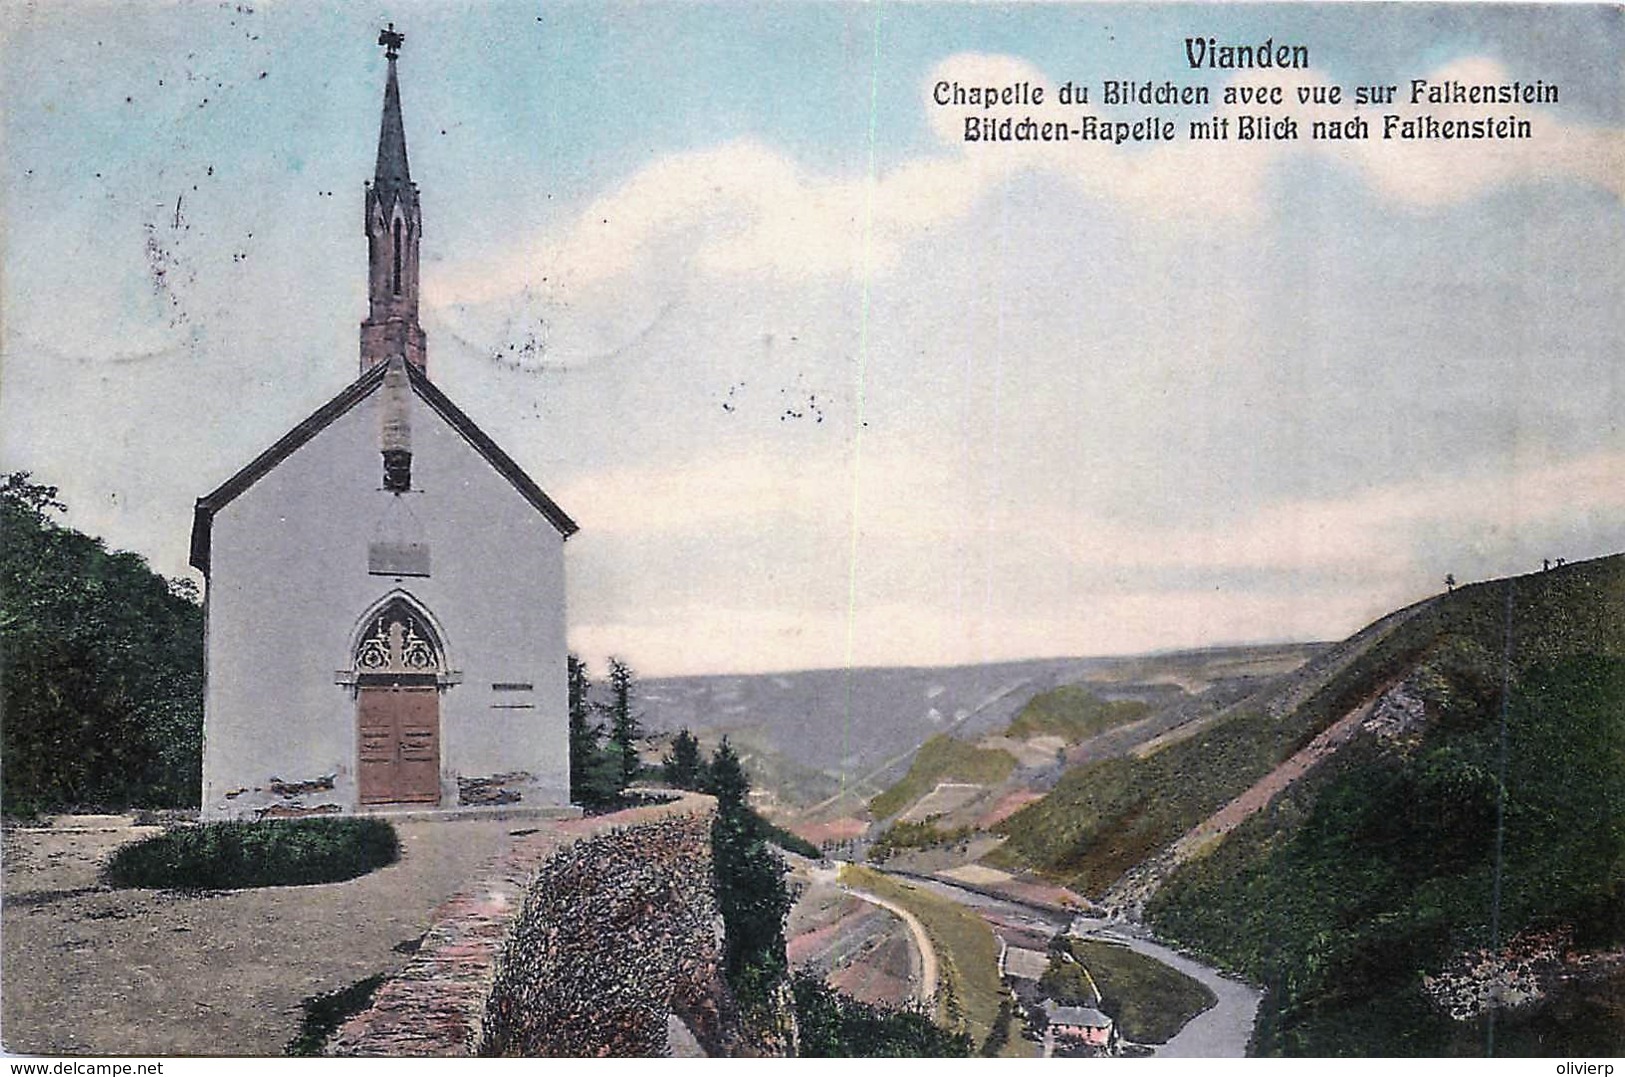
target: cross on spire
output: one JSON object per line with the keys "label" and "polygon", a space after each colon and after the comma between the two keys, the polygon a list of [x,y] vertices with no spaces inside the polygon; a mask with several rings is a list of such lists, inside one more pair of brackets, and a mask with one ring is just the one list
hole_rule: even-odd
{"label": "cross on spire", "polygon": [[386,58],[393,61],[398,57],[400,49],[404,43],[405,35],[396,31],[391,21],[385,30],[381,31],[378,40],[378,44],[386,49]]}

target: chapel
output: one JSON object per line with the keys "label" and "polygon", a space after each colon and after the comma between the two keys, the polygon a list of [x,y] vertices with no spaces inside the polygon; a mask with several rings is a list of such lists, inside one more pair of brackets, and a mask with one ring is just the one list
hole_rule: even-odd
{"label": "chapel", "polygon": [[429,378],[426,334],[419,322],[419,258],[423,219],[418,187],[411,181],[397,72],[404,37],[391,26],[379,36],[388,62],[375,172],[364,193],[369,311],[360,328],[360,376],[195,505],[189,560],[205,576],[206,668],[202,810],[203,818],[269,818],[371,811],[566,808],[569,803],[564,542],[578,527],[538,484]]}

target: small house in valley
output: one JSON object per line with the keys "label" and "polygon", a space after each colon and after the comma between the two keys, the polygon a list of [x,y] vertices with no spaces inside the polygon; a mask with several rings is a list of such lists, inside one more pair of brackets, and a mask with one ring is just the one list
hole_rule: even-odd
{"label": "small house in valley", "polygon": [[1096,1054],[1115,1054],[1118,1044],[1118,1033],[1112,1018],[1092,1007],[1063,1005],[1047,999],[1043,1007],[1046,1018],[1046,1055],[1073,1048],[1084,1048]]}

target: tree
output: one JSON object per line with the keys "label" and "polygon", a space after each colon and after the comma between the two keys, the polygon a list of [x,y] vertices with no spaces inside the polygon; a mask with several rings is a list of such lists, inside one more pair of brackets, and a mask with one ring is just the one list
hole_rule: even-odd
{"label": "tree", "polygon": [[[927,1014],[916,1008],[895,1009],[858,1001],[832,989],[814,973],[800,969],[791,980],[796,1013],[800,1057],[968,1057],[973,1044],[964,1033],[951,1033],[934,1024]],[[1001,1028],[1008,1036],[1007,1021],[990,1032],[989,1043]],[[1010,1016],[1008,1000],[1001,1006],[1000,1019]]]}
{"label": "tree", "polygon": [[706,790],[717,798],[719,814],[741,814],[748,811],[747,801],[750,785],[739,758],[725,735],[714,754],[706,773]]}
{"label": "tree", "polygon": [[570,782],[572,791],[579,799],[579,792],[583,787],[591,754],[597,747],[597,731],[588,720],[590,680],[587,665],[574,653],[567,655],[568,715]]}
{"label": "tree", "polygon": [[622,787],[629,785],[639,776],[641,769],[636,742],[643,736],[640,722],[630,703],[635,680],[631,668],[619,658],[610,657],[609,683],[611,698],[607,708],[611,723],[609,738],[615,752],[619,755]]}
{"label": "tree", "polygon": [[67,506],[57,499],[58,487],[29,482],[32,473],[25,471],[9,473],[0,479],[0,500],[13,509],[31,516],[35,522],[44,525],[48,520],[48,512],[66,513]]}
{"label": "tree", "polygon": [[81,807],[196,806],[200,796],[202,694],[202,611],[185,588],[151,571],[137,554],[108,551],[101,541],[53,521],[51,514],[66,511],[53,486],[32,482],[26,471],[0,477],[0,649],[4,654],[2,747],[5,769],[3,809],[10,814]]}
{"label": "tree", "polygon": [[747,805],[749,784],[738,757],[725,737],[715,752],[709,770],[710,790],[717,799],[717,813],[712,829],[712,846],[719,908],[723,916],[725,931],[724,972],[737,997],[748,1005],[765,1003],[774,984],[786,974],[788,964],[785,952],[784,923],[792,902],[782,880],[786,869],[769,844],[767,826]]}
{"label": "tree", "polygon": [[676,789],[700,790],[705,787],[705,764],[700,752],[699,741],[684,727],[674,739],[671,753],[662,760],[665,781]]}
{"label": "tree", "polygon": [[572,799],[585,807],[600,807],[613,803],[620,788],[618,762],[600,743],[602,728],[589,720],[593,710],[589,697],[591,682],[587,665],[572,653],[567,659],[570,778]]}

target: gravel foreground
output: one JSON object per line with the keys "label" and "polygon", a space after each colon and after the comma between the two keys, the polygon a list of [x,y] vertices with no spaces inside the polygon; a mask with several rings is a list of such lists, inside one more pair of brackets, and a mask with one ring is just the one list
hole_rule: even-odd
{"label": "gravel foreground", "polygon": [[3,836],[3,901],[0,905],[0,1043],[10,1053],[51,1055],[278,1056],[299,1025],[302,1000],[402,966],[431,921],[435,909],[506,848],[512,831],[548,824],[488,819],[398,822],[403,855],[397,863],[356,879],[334,884],[196,893],[108,889],[98,880],[101,868],[116,847],[158,832],[157,828],[132,826],[128,817],[60,817],[51,828],[6,829]]}

